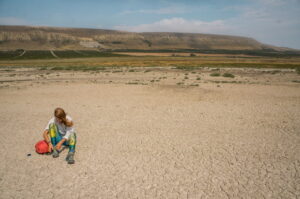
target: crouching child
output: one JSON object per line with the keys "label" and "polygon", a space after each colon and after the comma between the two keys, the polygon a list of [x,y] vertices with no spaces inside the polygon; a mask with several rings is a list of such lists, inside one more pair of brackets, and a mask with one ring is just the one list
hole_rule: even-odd
{"label": "crouching child", "polygon": [[65,113],[65,111],[61,108],[56,108],[54,112],[54,117],[50,119],[43,133],[44,140],[48,143],[49,147],[49,152],[52,153],[53,158],[55,158],[59,157],[59,153],[61,152],[62,146],[63,145],[69,148],[69,151],[66,157],[66,161],[70,164],[74,164],[75,162],[74,158],[76,142],[76,134],[74,129],[73,126],[74,125],[71,117]]}

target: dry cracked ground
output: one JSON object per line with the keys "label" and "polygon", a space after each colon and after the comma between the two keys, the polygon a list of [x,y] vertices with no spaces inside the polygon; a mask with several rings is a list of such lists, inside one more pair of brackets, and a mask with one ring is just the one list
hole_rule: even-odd
{"label": "dry cracked ground", "polygon": [[[132,71],[119,72],[103,71],[98,73],[38,71],[27,69],[2,70],[0,76],[1,81],[0,96],[0,154],[0,198],[180,198],[300,198],[300,192],[300,92],[299,75],[290,70],[271,72],[253,69],[228,69],[236,78],[230,79],[223,77],[212,77],[210,69],[192,72],[174,70]],[[55,159],[48,155],[37,155],[34,150],[34,144],[42,138],[42,132],[56,107],[63,107],[74,120],[78,138],[74,165],[68,165],[65,160],[67,150],[62,151],[59,158]]]}

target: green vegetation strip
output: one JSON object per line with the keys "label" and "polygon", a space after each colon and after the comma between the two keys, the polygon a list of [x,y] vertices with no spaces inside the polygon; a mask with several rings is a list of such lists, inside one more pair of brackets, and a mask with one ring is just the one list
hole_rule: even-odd
{"label": "green vegetation strip", "polygon": [[[0,60],[17,60],[38,59],[57,59],[57,57],[55,57],[51,54],[50,50],[26,50],[26,53],[22,56],[18,56],[25,50],[19,49],[15,51],[0,51]],[[56,55],[60,58],[80,58],[101,57],[127,57],[130,55],[115,54],[111,52],[102,52],[94,50],[83,50],[79,51],[69,50],[55,50],[54,53]]]}
{"label": "green vegetation strip", "polygon": [[50,67],[44,66],[39,68],[41,69],[39,70],[57,70],[74,71],[97,71],[104,70],[107,68],[103,66],[60,66]]}
{"label": "green vegetation strip", "polygon": [[201,64],[194,66],[176,66],[175,69],[186,70],[193,70],[200,69],[206,67],[213,68],[211,67],[226,68],[281,68],[283,69],[288,68],[295,69],[300,72],[300,64],[290,64],[266,63],[203,63],[205,64]]}
{"label": "green vegetation strip", "polygon": [[[262,56],[280,58],[300,57],[300,52],[298,51],[276,51],[272,49],[252,50],[208,50],[202,49],[204,50],[194,49],[155,49],[151,50],[131,49],[121,49],[113,51],[116,52],[141,52],[145,53],[149,52],[154,53],[193,53],[214,54],[231,54],[236,55],[241,54],[255,56]],[[189,55],[192,56],[194,55]]]}

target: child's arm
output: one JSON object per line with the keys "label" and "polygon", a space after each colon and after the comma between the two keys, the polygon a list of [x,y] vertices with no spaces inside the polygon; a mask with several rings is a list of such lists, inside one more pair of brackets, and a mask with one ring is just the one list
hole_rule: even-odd
{"label": "child's arm", "polygon": [[44,140],[48,143],[51,143],[51,141],[48,135],[49,131],[47,130],[45,130],[43,134],[43,136]]}
{"label": "child's arm", "polygon": [[48,135],[49,131],[47,130],[45,130],[43,134],[44,140],[48,143],[49,147],[48,151],[51,152],[53,148],[53,146],[50,139]]}
{"label": "child's arm", "polygon": [[64,138],[59,142],[58,142],[56,146],[55,145],[56,149],[58,149],[59,150],[64,142],[68,139]]}

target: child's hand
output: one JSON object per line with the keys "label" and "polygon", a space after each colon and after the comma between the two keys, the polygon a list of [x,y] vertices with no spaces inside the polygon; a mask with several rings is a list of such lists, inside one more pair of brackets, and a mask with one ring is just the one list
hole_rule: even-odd
{"label": "child's hand", "polygon": [[57,144],[55,147],[57,150],[60,150],[62,146],[62,144],[67,140],[64,138],[58,143]]}
{"label": "child's hand", "polygon": [[56,149],[59,150],[60,150],[60,149],[62,145],[63,144],[59,143],[56,145]]}
{"label": "child's hand", "polygon": [[52,143],[49,143],[48,151],[51,152],[52,152],[53,148],[53,147]]}

